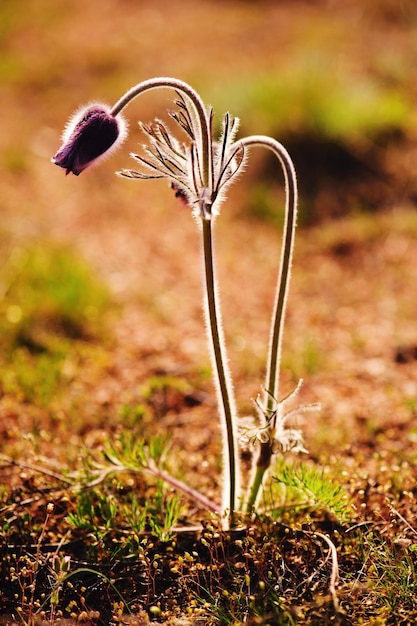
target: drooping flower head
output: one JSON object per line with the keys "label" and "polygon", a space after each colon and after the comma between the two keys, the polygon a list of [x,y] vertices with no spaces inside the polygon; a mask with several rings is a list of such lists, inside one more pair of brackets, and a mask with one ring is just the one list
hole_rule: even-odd
{"label": "drooping flower head", "polygon": [[53,158],[52,162],[66,170],[66,174],[72,173],[77,176],[85,169],[103,157],[112,153],[125,139],[127,132],[127,127],[125,121],[120,115],[114,117],[110,112],[110,106],[94,103],[80,109],[70,118],[62,135],[63,144]]}

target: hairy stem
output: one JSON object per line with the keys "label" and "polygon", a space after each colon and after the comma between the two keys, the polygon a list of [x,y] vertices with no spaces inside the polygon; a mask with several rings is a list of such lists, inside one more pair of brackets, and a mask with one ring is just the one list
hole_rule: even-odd
{"label": "hairy stem", "polygon": [[[272,319],[269,346],[268,364],[265,387],[265,405],[268,416],[278,409],[279,382],[281,355],[284,324],[293,252],[297,212],[297,183],[295,169],[291,159],[284,147],[277,141],[269,137],[260,135],[243,138],[239,143],[245,147],[250,146],[257,146],[264,147],[272,151],[279,161],[283,170],[286,190],[285,219],[277,287]],[[247,501],[247,511],[250,512],[255,505],[265,474],[270,467],[273,448],[273,440],[276,423],[276,417],[271,420],[271,435],[268,441],[260,444],[260,448],[256,466],[249,489],[249,495]]]}
{"label": "hairy stem", "polygon": [[182,492],[206,509],[214,513],[221,513],[220,507],[204,495],[190,487],[185,483],[166,472],[160,469],[153,463],[148,461],[148,464],[140,467],[125,465],[121,463],[117,465],[113,465],[94,472],[95,478],[86,484],[81,485],[77,484],[72,487],[76,491],[83,489],[91,489],[103,482],[110,475],[117,472],[123,472],[127,471],[136,472],[146,472],[170,485],[176,490]]}
{"label": "hairy stem", "polygon": [[236,500],[238,488],[238,454],[236,432],[236,413],[227,362],[225,352],[220,313],[217,297],[216,283],[214,273],[212,219],[202,219],[204,257],[205,279],[207,306],[207,322],[213,357],[220,408],[223,414],[224,432],[226,443],[224,447],[224,461],[223,512],[228,511],[230,524],[233,525],[234,513],[236,509]]}
{"label": "hairy stem", "polygon": [[177,490],[180,490],[196,502],[200,503],[204,508],[215,513],[221,513],[219,506],[214,503],[199,492],[193,489],[183,482],[179,480],[162,470],[153,465],[144,468],[144,471],[147,471],[156,477],[159,478],[169,484]]}
{"label": "hairy stem", "polygon": [[[207,315],[208,326],[214,363],[215,378],[225,435],[224,458],[224,478],[222,508],[222,513],[228,512],[229,523],[233,525],[233,518],[236,507],[236,503],[238,484],[238,455],[235,430],[236,413],[233,397],[230,374],[228,370],[221,324],[220,310],[217,298],[213,258],[212,227],[211,215],[205,211],[205,205],[202,198],[202,219]],[[210,118],[200,97],[188,84],[175,78],[165,77],[160,77],[141,82],[126,92],[112,108],[111,113],[114,117],[121,112],[123,108],[139,95],[151,89],[165,87],[172,88],[186,95],[194,105],[199,128],[201,145],[198,153],[202,155],[202,178],[203,186],[207,189],[211,186],[213,172]]]}
{"label": "hairy stem", "polygon": [[205,187],[208,187],[211,180],[212,172],[212,156],[210,146],[210,123],[208,115],[203,102],[197,92],[185,82],[175,78],[167,77],[156,77],[139,83],[126,92],[115,104],[110,112],[115,118],[131,101],[143,93],[152,89],[159,88],[172,88],[185,94],[192,102],[196,111],[198,121],[200,125],[200,133],[202,160],[202,174]]}

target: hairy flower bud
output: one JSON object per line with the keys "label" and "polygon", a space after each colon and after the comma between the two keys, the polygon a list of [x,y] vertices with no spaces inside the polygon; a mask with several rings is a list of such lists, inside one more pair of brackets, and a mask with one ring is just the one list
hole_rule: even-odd
{"label": "hairy flower bud", "polygon": [[66,174],[72,173],[77,176],[85,169],[102,157],[108,155],[123,142],[126,136],[126,124],[121,116],[116,117],[110,114],[110,106],[94,103],[77,111],[70,119],[62,135],[63,144],[53,158],[52,162],[66,170]]}

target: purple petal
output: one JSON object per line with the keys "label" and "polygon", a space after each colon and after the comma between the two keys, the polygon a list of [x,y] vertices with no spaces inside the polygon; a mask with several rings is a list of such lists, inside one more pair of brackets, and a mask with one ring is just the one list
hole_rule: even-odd
{"label": "purple petal", "polygon": [[64,142],[51,161],[66,170],[66,174],[72,173],[77,176],[97,159],[109,151],[120,137],[124,139],[124,128],[123,119],[112,116],[106,106],[94,104],[77,112],[70,122],[64,135]]}

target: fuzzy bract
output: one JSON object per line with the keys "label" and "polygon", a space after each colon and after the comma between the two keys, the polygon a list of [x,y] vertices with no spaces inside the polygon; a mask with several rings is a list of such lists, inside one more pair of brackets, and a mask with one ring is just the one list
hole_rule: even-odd
{"label": "fuzzy bract", "polygon": [[[233,143],[238,127],[238,119],[226,114],[223,120],[221,136],[218,141],[213,139],[211,126],[212,112],[209,112],[210,126],[210,135],[208,143],[209,159],[205,158],[197,120],[186,100],[181,98],[176,101],[179,110],[171,113],[171,117],[185,133],[186,140],[182,141],[175,136],[164,122],[157,120],[150,124],[141,124],[142,129],[148,138],[149,144],[144,146],[145,155],[134,154],[130,155],[141,165],[141,170],[125,169],[119,173],[123,176],[135,179],[154,179],[159,178],[168,180],[176,195],[192,208],[195,217],[209,219],[217,214],[227,188],[242,169],[245,153],[243,145]],[[210,165],[209,172],[203,172],[203,164],[207,161]]]}

